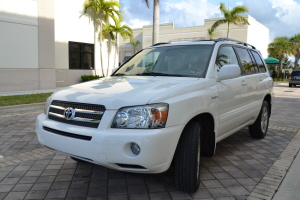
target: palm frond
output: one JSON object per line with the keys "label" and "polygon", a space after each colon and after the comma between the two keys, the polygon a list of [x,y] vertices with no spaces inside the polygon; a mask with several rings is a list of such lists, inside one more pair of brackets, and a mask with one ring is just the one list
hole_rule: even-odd
{"label": "palm frond", "polygon": [[149,9],[149,1],[147,0],[142,0],[147,6]]}
{"label": "palm frond", "polygon": [[248,13],[249,11],[247,7],[243,6],[237,6],[233,8],[230,12],[232,16],[244,13]]}
{"label": "palm frond", "polygon": [[227,23],[227,20],[226,19],[222,19],[217,21],[212,25],[211,29],[213,29],[213,30],[217,28],[219,25]]}

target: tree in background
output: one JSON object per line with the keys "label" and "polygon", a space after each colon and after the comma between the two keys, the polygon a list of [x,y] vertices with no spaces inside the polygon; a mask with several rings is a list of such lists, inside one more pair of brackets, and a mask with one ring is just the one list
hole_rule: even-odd
{"label": "tree in background", "polygon": [[208,29],[207,31],[211,41],[212,39],[213,41],[213,35],[215,34],[215,30],[211,28],[212,29]]}
{"label": "tree in background", "polygon": [[221,12],[224,16],[224,19],[221,19],[217,21],[213,24],[211,29],[214,30],[220,25],[222,24],[226,24],[227,23],[228,30],[227,31],[227,38],[229,38],[230,24],[232,23],[238,25],[243,25],[243,23],[250,25],[250,24],[247,19],[246,19],[242,16],[238,15],[244,13],[249,12],[248,8],[244,6],[237,6],[232,9],[233,10],[228,10],[225,4],[224,3],[220,3],[220,7],[219,8]]}
{"label": "tree in background", "polygon": [[271,57],[275,57],[275,58],[279,59],[279,73],[282,73],[282,63],[285,57],[292,54],[293,53],[293,49],[290,40],[286,37],[276,37],[273,42],[268,45],[268,53],[269,53]]}
{"label": "tree in background", "polygon": [[140,43],[138,40],[136,41],[132,41],[131,44],[133,45],[134,49],[134,53],[137,53],[138,51],[138,47]]}
{"label": "tree in background", "polygon": [[[82,15],[80,16],[85,16],[87,17],[93,22],[94,26],[94,33],[95,31],[94,37],[94,41],[96,41],[97,35],[99,32],[98,38],[102,38],[101,37],[100,34],[102,34],[103,27],[104,27],[106,23],[108,23],[110,18],[114,17],[118,17],[122,20],[123,18],[120,11],[119,12],[120,6],[120,5],[118,1],[114,0],[86,0],[83,5]],[[100,50],[100,61],[103,77],[104,75],[103,63],[102,52],[102,43],[101,39],[99,40]]]}
{"label": "tree in background", "polygon": [[292,44],[293,50],[293,54],[295,58],[295,62],[294,69],[295,71],[298,65],[298,62],[300,58],[300,33],[297,33],[299,34],[295,34],[292,38],[291,36],[290,40]]}
{"label": "tree in background", "polygon": [[[124,39],[128,39],[129,37],[130,41],[132,41],[133,33],[132,29],[127,25],[122,25],[122,20],[114,16],[112,16],[112,18],[114,22],[114,24],[107,23],[103,29],[102,31],[102,35],[101,39],[104,40],[105,36],[109,36],[109,38],[115,42],[116,55],[114,61],[114,67],[115,65],[116,58],[117,60],[119,56],[118,39],[118,35],[122,35],[120,36]],[[107,69],[107,76],[108,74],[108,67]]]}
{"label": "tree in background", "polygon": [[[159,20],[160,16],[159,11],[159,0],[153,0],[153,29],[152,40],[152,44],[155,44],[159,42]],[[149,0],[141,0],[146,3],[146,4],[149,9]]]}

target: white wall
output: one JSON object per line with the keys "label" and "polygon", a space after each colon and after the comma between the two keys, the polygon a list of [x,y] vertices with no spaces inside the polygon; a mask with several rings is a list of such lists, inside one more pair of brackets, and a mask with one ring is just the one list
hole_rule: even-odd
{"label": "white wall", "polygon": [[[98,33],[96,36],[96,41],[94,38],[94,27],[92,22],[85,16],[81,16],[81,12],[83,7],[84,0],[55,0],[55,62],[55,66],[57,70],[68,70],[69,68],[68,43],[69,41],[86,43],[95,44],[95,59],[96,57],[95,67],[96,71],[101,69],[100,60],[100,48],[98,38]],[[108,66],[108,61],[107,44],[105,40],[102,44],[103,48],[102,53],[105,72]],[[115,55],[115,52],[114,47],[110,54],[110,70],[115,67],[112,66]]]}
{"label": "white wall", "polygon": [[0,0],[0,43],[0,68],[5,69],[9,68],[10,69],[18,68],[27,69],[38,68],[38,36],[37,1],[29,0]]}
{"label": "white wall", "polygon": [[248,38],[247,42],[250,44],[251,44],[257,48],[261,53],[264,59],[268,57],[267,47],[268,49],[269,39],[269,29],[258,22],[252,17],[250,16],[248,16],[248,18],[250,25],[248,28],[248,34],[247,32]]}

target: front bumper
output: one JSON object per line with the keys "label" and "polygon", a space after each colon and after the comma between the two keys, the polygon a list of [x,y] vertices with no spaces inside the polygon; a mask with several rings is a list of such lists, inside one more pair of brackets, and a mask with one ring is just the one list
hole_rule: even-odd
{"label": "front bumper", "polygon": [[[46,114],[41,114],[37,117],[36,124],[36,132],[40,143],[55,150],[66,154],[81,159],[110,168],[118,170],[145,173],[159,173],[167,170],[171,164],[180,135],[185,125],[181,125],[160,129],[149,129],[145,130],[135,129],[114,129],[110,128],[110,124],[108,118],[113,119],[115,112],[109,111],[107,110],[105,114],[107,118],[103,118],[98,128],[89,128],[66,124],[47,119]],[[57,134],[44,130],[43,126],[60,131],[92,137],[93,138],[89,141],[70,137]],[[130,147],[132,142],[137,143],[141,149],[140,155],[133,154]],[[131,167],[132,166],[141,166],[141,168]]]}

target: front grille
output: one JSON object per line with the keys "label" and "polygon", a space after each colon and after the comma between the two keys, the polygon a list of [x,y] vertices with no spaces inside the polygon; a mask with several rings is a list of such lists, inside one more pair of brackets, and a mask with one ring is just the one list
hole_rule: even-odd
{"label": "front grille", "polygon": [[[89,104],[78,103],[72,102],[60,101],[54,100],[51,104],[49,110],[48,118],[52,120],[68,124],[93,128],[98,128],[100,122],[105,111],[105,106],[101,105]],[[67,109],[72,109],[74,112],[69,118],[65,117],[65,113]]]}
{"label": "front grille", "polygon": [[44,126],[43,125],[43,129],[49,132],[64,136],[68,137],[72,137],[73,138],[85,140],[89,141],[93,138],[91,136],[87,136],[76,134],[71,133],[58,130],[54,129]]}

